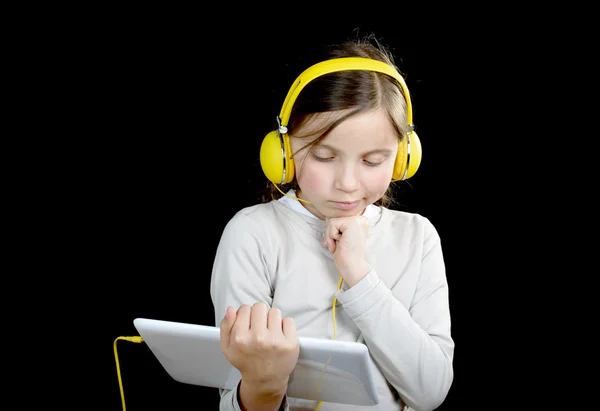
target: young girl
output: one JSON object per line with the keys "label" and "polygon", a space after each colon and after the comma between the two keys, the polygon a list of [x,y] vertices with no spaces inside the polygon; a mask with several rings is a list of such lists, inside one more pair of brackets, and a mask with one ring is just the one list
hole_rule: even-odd
{"label": "young girl", "polygon": [[[307,69],[292,86],[278,118],[279,128],[265,137],[260,154],[262,168],[271,185],[272,193],[262,204],[242,209],[228,222],[218,246],[211,281],[211,294],[224,354],[243,376],[234,391],[221,390],[220,410],[401,410],[409,407],[419,410],[433,410],[444,401],[453,380],[453,351],[447,282],[440,238],[429,220],[420,215],[390,209],[390,183],[411,177],[419,166],[421,146],[413,130],[410,95],[387,50],[366,40],[334,46],[325,61]],[[298,336],[357,341],[367,345],[374,364],[373,372],[378,389],[379,404],[369,408],[286,397],[288,379],[298,360]]]}

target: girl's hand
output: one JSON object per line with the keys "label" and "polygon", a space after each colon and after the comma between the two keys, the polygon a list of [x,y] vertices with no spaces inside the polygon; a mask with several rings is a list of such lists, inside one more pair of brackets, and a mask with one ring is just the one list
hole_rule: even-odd
{"label": "girl's hand", "polygon": [[362,216],[355,216],[351,217],[346,217],[326,219],[326,228],[323,245],[333,254],[334,260],[338,271],[350,288],[367,275],[370,270],[370,266],[365,260],[365,248],[367,235],[370,227],[367,217]]}
{"label": "girl's hand", "polygon": [[299,345],[295,326],[293,320],[288,317],[282,320],[281,311],[277,308],[268,309],[267,305],[261,302],[252,306],[242,305],[236,312],[232,307],[228,307],[226,314],[220,325],[221,349],[230,363],[240,371],[243,383],[253,387],[253,391],[267,394],[285,393],[290,374],[295,368],[299,354]]}

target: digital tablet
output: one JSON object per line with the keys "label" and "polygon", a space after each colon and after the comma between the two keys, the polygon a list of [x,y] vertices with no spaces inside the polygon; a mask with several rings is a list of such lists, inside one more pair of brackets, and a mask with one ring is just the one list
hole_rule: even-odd
{"label": "digital tablet", "polygon": [[[362,343],[306,337],[299,337],[300,354],[298,362],[290,377],[287,394],[290,397],[320,401],[357,405],[376,405],[379,401],[372,373],[372,363],[367,346]],[[228,362],[220,348],[220,331],[219,327],[143,318],[135,318],[134,325],[146,344],[168,374],[176,381],[187,384],[234,390],[241,378],[240,372]]]}

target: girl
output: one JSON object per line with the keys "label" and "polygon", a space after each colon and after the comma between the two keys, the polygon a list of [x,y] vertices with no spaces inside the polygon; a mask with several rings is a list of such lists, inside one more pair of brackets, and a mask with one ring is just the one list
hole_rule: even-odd
{"label": "girl", "polygon": [[306,70],[293,85],[278,118],[279,128],[266,136],[261,147],[261,166],[273,190],[263,203],[240,210],[228,223],[223,233],[215,257],[210,290],[224,355],[242,374],[236,390],[221,390],[220,410],[353,410],[361,407],[286,397],[287,383],[299,357],[298,336],[357,341],[367,345],[374,364],[374,376],[378,386],[379,404],[363,409],[392,411],[410,407],[419,410],[433,410],[443,402],[452,383],[454,342],[451,336],[448,290],[440,239],[430,221],[421,215],[391,210],[390,183],[411,177],[420,163],[420,141],[412,129],[412,112],[409,93],[387,50],[368,41],[356,41],[333,47],[325,61]]}

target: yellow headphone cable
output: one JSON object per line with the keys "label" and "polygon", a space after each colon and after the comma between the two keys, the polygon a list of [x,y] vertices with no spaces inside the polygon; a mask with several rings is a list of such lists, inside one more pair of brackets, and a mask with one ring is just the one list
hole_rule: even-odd
{"label": "yellow headphone cable", "polygon": [[[332,308],[333,333],[333,340],[336,340],[336,330],[337,332],[335,310],[336,309],[337,297],[334,297]],[[327,361],[322,371],[320,376],[319,383],[316,388],[315,392],[318,392],[324,374],[331,360],[331,355]],[[344,278],[340,277],[337,290],[340,291]],[[316,407],[314,411],[317,411],[322,405],[324,401],[320,401]]]}
{"label": "yellow headphone cable", "polygon": [[114,353],[117,371],[119,385],[122,403],[123,411],[127,410],[126,409],[125,400],[122,381],[121,376],[119,363],[117,349],[117,341],[122,340],[137,343],[142,343],[144,339],[140,336],[120,336],[115,339],[113,344],[114,348]]}

